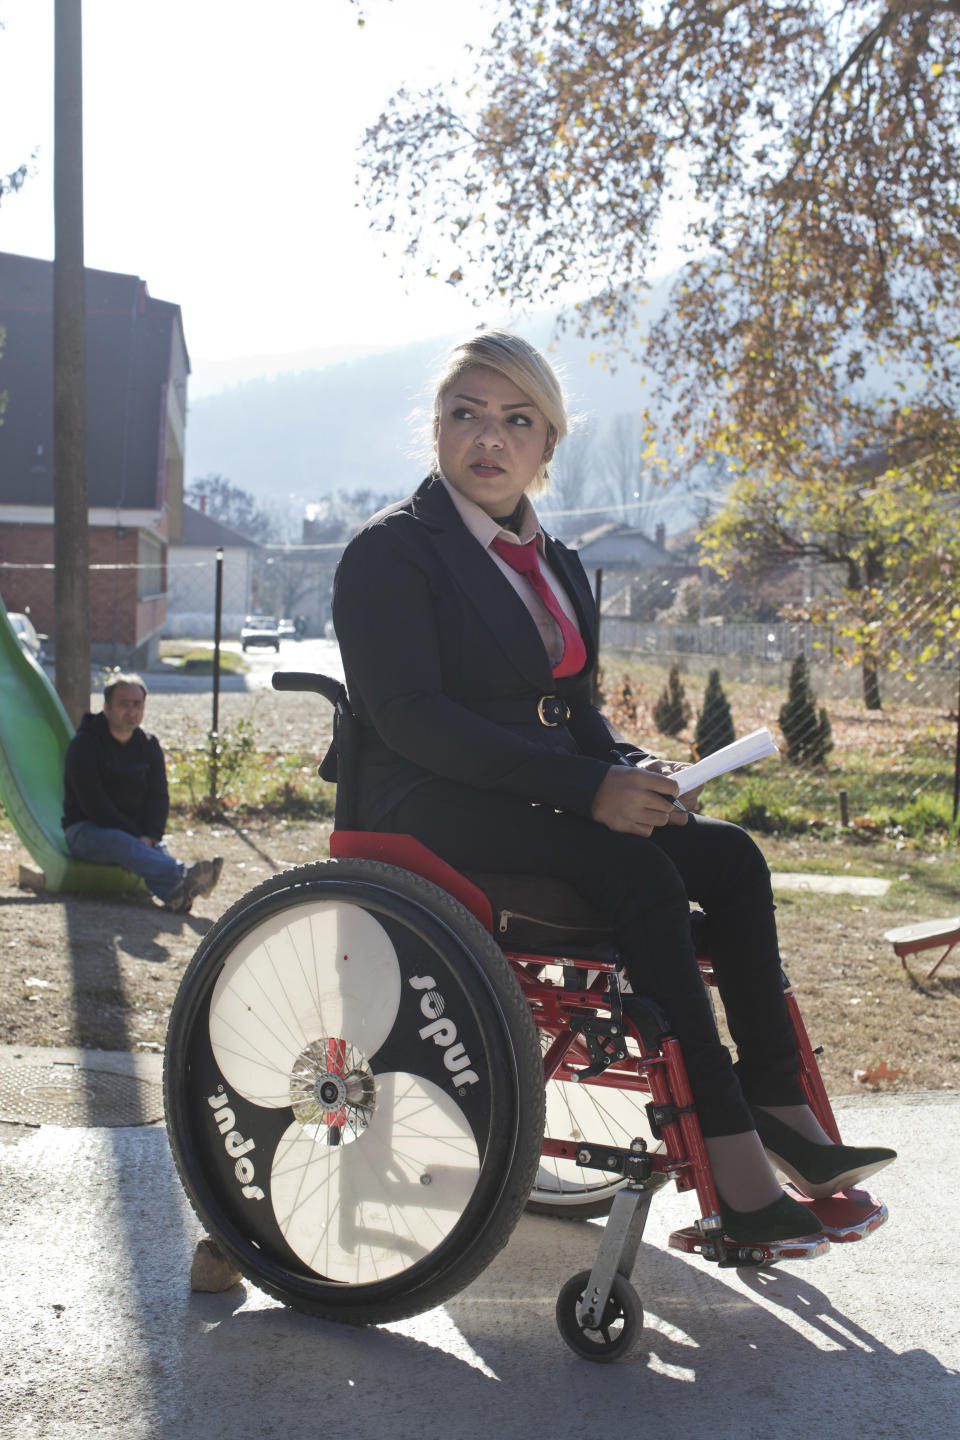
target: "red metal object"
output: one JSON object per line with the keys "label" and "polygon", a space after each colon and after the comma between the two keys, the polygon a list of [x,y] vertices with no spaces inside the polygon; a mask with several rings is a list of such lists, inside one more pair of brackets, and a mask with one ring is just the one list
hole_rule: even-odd
{"label": "red metal object", "polygon": [[798,1005],[792,990],[787,990],[786,1002],[796,1041],[800,1070],[800,1077],[811,1108],[822,1127],[835,1143],[842,1143],[840,1133],[822,1079],[814,1050],[809,1039]]}
{"label": "red metal object", "polygon": [[[342,1077],[346,1071],[346,1057],[347,1045],[343,1039],[335,1038],[328,1038],[326,1043],[327,1055],[327,1067],[330,1072]],[[334,1115],[328,1112],[325,1124],[329,1126],[336,1126],[342,1129],[346,1125],[347,1117],[346,1110],[342,1109]]]}
{"label": "red metal object", "polygon": [[852,1188],[823,1200],[811,1201],[793,1190],[793,1198],[806,1202],[820,1220],[825,1234],[834,1243],[849,1243],[863,1239],[886,1221],[888,1213],[886,1206],[867,1191]]}
{"label": "red metal object", "polygon": [[960,917],[953,917],[921,922],[889,930],[883,936],[892,942],[896,956],[900,957],[902,968],[907,969],[906,956],[943,946],[943,952],[924,978],[930,979],[960,941]]}
{"label": "red metal object", "polygon": [[[622,1015],[629,1052],[595,1076],[580,1078],[591,1062],[585,1038],[570,1027],[575,1017],[609,1017],[612,1007],[612,979],[618,966],[608,961],[505,951],[539,1031],[550,1039],[543,1061],[545,1080],[642,1092],[667,1116],[660,1127],[664,1149],[650,1157],[655,1172],[671,1175],[679,1191],[695,1189],[703,1218],[718,1216],[719,1204],[678,1041],[663,1036],[657,1049],[650,1050],[628,1015]],[[492,910],[485,893],[411,836],[336,830],[330,840],[331,857],[375,859],[424,877],[459,899],[492,934]],[[865,1191],[851,1190],[818,1202],[798,1195],[824,1225],[824,1234],[795,1241],[751,1246],[752,1263],[823,1255],[832,1241],[847,1242],[863,1238],[886,1220],[886,1208]],[[813,1112],[832,1139],[840,1143],[840,1135],[793,991],[786,991],[786,1001],[797,1044],[802,1082]],[[718,1259],[718,1230],[705,1232],[695,1225],[671,1234],[672,1247]],[[590,1137],[574,1140],[544,1136],[542,1155],[575,1161],[579,1149]],[[708,956],[698,956],[701,974],[706,985],[716,984]],[[575,989],[569,982],[572,973],[583,979]]]}
{"label": "red metal object", "polygon": [[413,836],[374,832],[334,831],[330,838],[330,858],[359,858],[377,860],[409,871],[438,885],[456,898],[492,933],[493,926],[492,911],[489,900],[482,891],[459,872],[444,862]]}

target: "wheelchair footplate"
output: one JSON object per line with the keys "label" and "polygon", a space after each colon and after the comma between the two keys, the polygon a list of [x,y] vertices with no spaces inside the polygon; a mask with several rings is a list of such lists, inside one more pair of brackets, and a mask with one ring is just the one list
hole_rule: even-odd
{"label": "wheelchair footplate", "polygon": [[851,1188],[822,1200],[810,1200],[792,1186],[787,1186],[788,1192],[795,1199],[808,1204],[823,1226],[823,1233],[832,1243],[847,1243],[863,1239],[884,1224],[888,1217],[887,1206],[866,1190]]}
{"label": "wheelchair footplate", "polygon": [[781,1241],[735,1242],[724,1238],[721,1230],[703,1231],[696,1224],[670,1233],[668,1242],[670,1247],[688,1253],[700,1254],[703,1258],[717,1263],[722,1268],[770,1265],[783,1260],[814,1259],[826,1254],[830,1247],[830,1238],[823,1233]]}
{"label": "wheelchair footplate", "polygon": [[827,1253],[832,1243],[848,1243],[861,1240],[885,1223],[888,1213],[886,1205],[867,1191],[851,1188],[824,1199],[812,1200],[788,1184],[786,1188],[793,1199],[809,1207],[824,1229],[813,1235],[775,1242],[731,1242],[715,1230],[711,1232],[703,1222],[675,1231],[669,1236],[669,1245],[684,1252],[701,1254],[705,1259],[717,1261],[722,1267],[768,1265],[781,1260],[812,1259]]}

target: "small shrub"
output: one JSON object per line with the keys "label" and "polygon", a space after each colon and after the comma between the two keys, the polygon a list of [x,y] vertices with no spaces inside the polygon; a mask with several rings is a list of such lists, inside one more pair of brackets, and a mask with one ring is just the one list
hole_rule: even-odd
{"label": "small shrub", "polygon": [[806,658],[800,653],[794,662],[790,672],[787,702],[780,708],[779,723],[785,739],[787,758],[796,764],[814,766],[823,764],[829,751],[833,748],[831,724],[824,708],[817,709],[814,695],[811,688]]}
{"label": "small shrub", "polygon": [[255,770],[259,763],[254,727],[250,721],[240,719],[233,730],[208,731],[205,749],[191,749],[179,753],[171,766],[170,780],[182,786],[189,794],[191,807],[199,813],[202,807],[214,813],[233,797],[248,780],[250,771]]}
{"label": "small shrub", "polygon": [[884,832],[893,839],[903,835],[918,839],[932,839],[939,834],[946,837],[957,828],[953,826],[949,797],[944,794],[922,794],[912,797],[904,806],[881,818]]}
{"label": "small shrub", "polygon": [[704,695],[703,706],[698,716],[694,738],[694,750],[697,758],[702,758],[715,752],[734,741],[735,733],[730,706],[721,684],[719,669],[712,669],[709,673],[707,686]]}
{"label": "small shrub", "polygon": [[634,737],[637,727],[637,698],[627,676],[623,675],[619,684],[613,687],[605,705],[605,712],[611,723],[618,732],[630,740]]}
{"label": "small shrub", "polygon": [[666,687],[657,700],[653,708],[653,720],[659,732],[664,735],[677,736],[685,729],[691,717],[691,709],[687,700],[678,667],[675,663],[670,669]]}

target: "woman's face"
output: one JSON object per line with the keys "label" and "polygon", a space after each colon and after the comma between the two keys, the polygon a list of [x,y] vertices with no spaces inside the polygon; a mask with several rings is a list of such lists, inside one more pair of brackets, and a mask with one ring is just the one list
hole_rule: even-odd
{"label": "woman's face", "polygon": [[524,492],[553,452],[554,442],[546,420],[526,394],[500,373],[481,365],[465,368],[443,395],[435,428],[439,469],[454,488],[493,517],[510,516]]}

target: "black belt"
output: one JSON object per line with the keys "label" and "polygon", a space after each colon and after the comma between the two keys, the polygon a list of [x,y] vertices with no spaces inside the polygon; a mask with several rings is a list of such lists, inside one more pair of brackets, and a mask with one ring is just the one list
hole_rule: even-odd
{"label": "black belt", "polygon": [[471,710],[497,723],[508,724],[538,723],[550,727],[562,725],[569,720],[571,712],[567,702],[555,695],[545,695],[526,699],[485,699],[469,700],[462,702]]}

